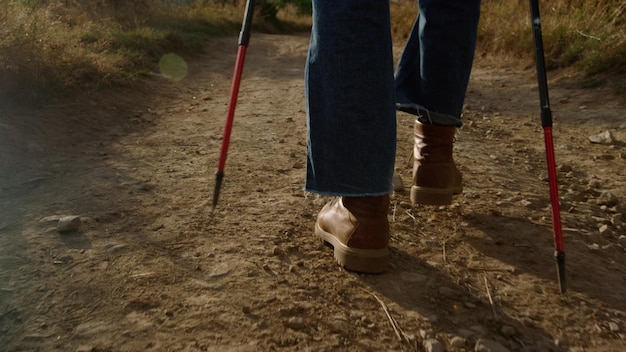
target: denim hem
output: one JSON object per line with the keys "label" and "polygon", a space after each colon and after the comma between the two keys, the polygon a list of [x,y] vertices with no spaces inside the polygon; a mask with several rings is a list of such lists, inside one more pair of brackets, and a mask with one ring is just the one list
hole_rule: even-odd
{"label": "denim hem", "polygon": [[376,192],[361,193],[355,194],[351,194],[340,192],[341,193],[326,191],[320,191],[311,189],[307,189],[305,186],[304,191],[313,193],[318,194],[323,196],[344,197],[364,197],[381,196],[391,194],[393,191],[390,189],[389,191],[380,193]]}
{"label": "denim hem", "polygon": [[405,103],[396,103],[396,109],[399,111],[405,112],[416,116],[418,121],[422,123],[435,125],[442,126],[449,126],[462,127],[463,123],[460,119],[451,115],[430,111],[422,106],[417,104]]}

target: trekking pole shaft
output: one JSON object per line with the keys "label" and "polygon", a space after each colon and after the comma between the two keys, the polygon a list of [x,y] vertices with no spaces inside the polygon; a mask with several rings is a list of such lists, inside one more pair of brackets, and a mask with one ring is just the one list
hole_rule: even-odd
{"label": "trekking pole shaft", "polygon": [[238,40],[238,47],[229,101],[220,154],[213,197],[213,209],[217,204],[221,187],[224,176],[224,171],[227,157],[234,117],[240,85],[245,59],[247,48],[249,42],[252,22],[255,4],[256,0],[248,0],[246,4],[245,14],[243,19],[242,26]]}
{"label": "trekking pole shaft", "polygon": [[247,46],[241,44],[238,49],[235,68],[233,76],[234,78],[232,83],[230,97],[224,129],[224,133],[222,141],[220,157],[218,165],[218,171],[224,171],[232,129],[237,101],[238,93],[239,92],[241,79]]}
{"label": "trekking pole shaft", "polygon": [[560,210],[553,140],[552,131],[552,116],[550,108],[548,88],[543,45],[541,23],[538,0],[530,0],[530,5],[532,25],[535,48],[535,52],[541,111],[541,120],[544,132],[547,165],[549,180],[553,231],[555,250],[555,256],[557,267],[558,281],[561,293],[566,292],[565,265],[565,255],[563,244]]}
{"label": "trekking pole shaft", "polygon": [[552,120],[547,83],[547,78],[545,66],[544,49],[543,47],[542,32],[540,16],[538,0],[530,0],[533,34],[534,38],[536,62],[537,62],[537,77],[539,85],[539,91],[541,107],[541,114],[542,126],[545,127],[552,126]]}

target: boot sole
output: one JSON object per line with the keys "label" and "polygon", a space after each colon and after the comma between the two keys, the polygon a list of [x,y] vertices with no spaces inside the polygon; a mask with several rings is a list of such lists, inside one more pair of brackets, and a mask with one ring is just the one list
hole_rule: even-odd
{"label": "boot sole", "polygon": [[433,188],[429,188],[416,186],[412,186],[410,193],[410,198],[413,205],[417,204],[428,205],[450,205],[452,202],[452,196],[461,193],[463,189],[457,189],[449,188],[445,189]]}
{"label": "boot sole", "polygon": [[365,249],[351,248],[340,242],[338,238],[322,229],[316,223],[315,230],[315,235],[323,241],[329,244],[333,247],[334,257],[340,266],[351,271],[366,273],[380,273],[387,270],[389,262],[389,253],[388,248],[378,249]]}

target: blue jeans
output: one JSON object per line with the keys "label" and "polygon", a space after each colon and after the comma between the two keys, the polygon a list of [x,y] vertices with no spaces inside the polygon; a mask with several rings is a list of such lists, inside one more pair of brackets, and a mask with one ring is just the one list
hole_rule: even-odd
{"label": "blue jeans", "polygon": [[480,0],[419,0],[420,12],[394,75],[389,9],[389,0],[313,0],[313,24],[305,74],[305,89],[307,109],[307,171],[305,189],[319,194],[341,196],[376,196],[390,193],[395,159],[396,137],[396,108],[415,114],[433,124],[459,126],[462,107],[473,59],[480,5]]}

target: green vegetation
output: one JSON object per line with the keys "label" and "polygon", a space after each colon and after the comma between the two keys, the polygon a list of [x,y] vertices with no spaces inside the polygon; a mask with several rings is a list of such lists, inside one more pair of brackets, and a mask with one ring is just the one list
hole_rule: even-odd
{"label": "green vegetation", "polygon": [[[127,85],[143,75],[158,70],[159,60],[168,53],[188,56],[201,51],[205,40],[213,36],[239,33],[245,0],[100,0],[0,0],[0,95],[18,99],[39,99],[76,89],[97,89],[101,87]],[[542,24],[547,63],[550,69],[570,67],[580,72],[586,86],[609,85],[626,96],[626,4],[621,0],[542,0]],[[528,2],[519,0],[484,0],[479,33],[479,50],[481,54],[501,55],[533,63],[533,46]],[[309,29],[310,0],[258,0],[254,26],[254,31],[283,32]],[[394,39],[403,41],[410,29],[417,9],[415,0],[391,1]]]}
{"label": "green vegetation", "polygon": [[[626,95],[626,3],[622,0],[555,0],[551,1],[540,1],[543,37],[547,68],[559,68],[572,67],[583,73],[585,84],[609,85],[622,95]],[[483,14],[481,20],[479,42],[483,51],[531,60],[533,59],[533,40],[531,35],[529,5],[528,1],[512,0],[485,1],[483,5]]]}

